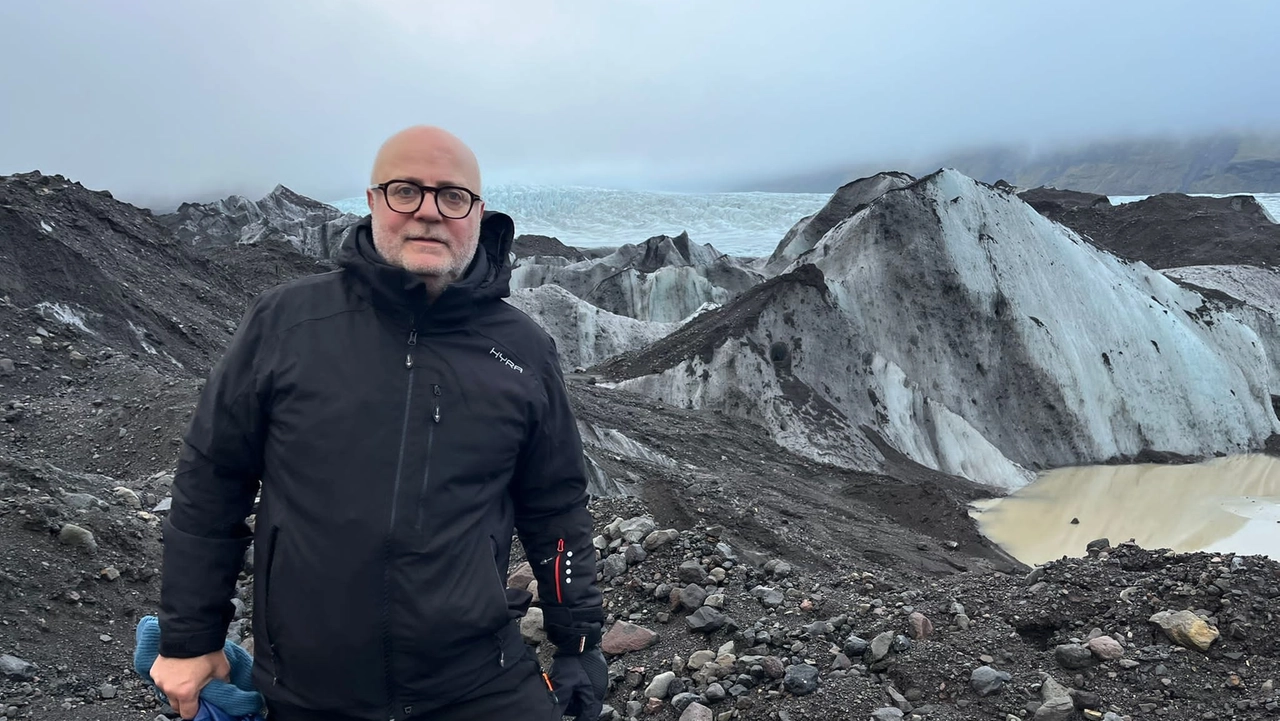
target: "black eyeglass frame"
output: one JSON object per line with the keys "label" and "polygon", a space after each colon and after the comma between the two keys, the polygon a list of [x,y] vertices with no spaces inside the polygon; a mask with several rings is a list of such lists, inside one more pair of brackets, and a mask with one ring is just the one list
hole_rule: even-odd
{"label": "black eyeglass frame", "polygon": [[[392,179],[379,184],[369,186],[370,190],[381,190],[386,206],[394,212],[408,215],[418,212],[428,193],[432,195],[438,212],[445,218],[459,220],[468,217],[477,202],[483,200],[480,196],[464,187],[455,185],[437,186],[429,186],[403,179]],[[393,184],[404,184],[418,188],[420,192],[418,204],[411,210],[403,210],[393,207],[386,189]],[[466,193],[471,199],[467,206],[466,212],[459,216],[450,215],[440,206],[439,192],[444,190],[457,190]]]}

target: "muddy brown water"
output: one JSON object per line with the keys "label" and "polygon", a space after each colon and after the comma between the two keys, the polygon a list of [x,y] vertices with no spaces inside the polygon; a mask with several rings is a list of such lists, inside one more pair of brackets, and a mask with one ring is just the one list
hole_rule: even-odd
{"label": "muddy brown water", "polygon": [[1104,537],[1114,545],[1132,539],[1145,548],[1167,548],[1180,552],[1201,551],[1249,555],[1260,554],[1280,561],[1280,459],[1262,455],[1239,455],[1188,465],[1141,464],[1121,466],[1089,466],[1058,469],[1043,473],[1030,484],[1002,498],[975,502],[970,511],[982,533],[1025,564],[1038,564],[1065,556],[1082,557],[1089,542]]}

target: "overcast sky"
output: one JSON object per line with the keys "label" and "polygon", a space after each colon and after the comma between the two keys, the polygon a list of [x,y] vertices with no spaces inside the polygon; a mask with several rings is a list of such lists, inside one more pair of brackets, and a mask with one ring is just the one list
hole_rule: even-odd
{"label": "overcast sky", "polygon": [[0,3],[0,174],[32,170],[60,173],[135,203],[157,205],[243,193],[257,198],[278,183],[327,201],[361,194],[375,149],[388,134],[413,123],[442,124],[476,149],[487,182],[571,183],[626,188],[679,189],[738,187],[751,180],[840,165],[913,157],[991,142],[1052,144],[1117,135],[1198,132],[1233,127],[1280,128],[1280,2],[1136,1],[1119,2],[751,0],[223,0],[187,1],[18,0]]}

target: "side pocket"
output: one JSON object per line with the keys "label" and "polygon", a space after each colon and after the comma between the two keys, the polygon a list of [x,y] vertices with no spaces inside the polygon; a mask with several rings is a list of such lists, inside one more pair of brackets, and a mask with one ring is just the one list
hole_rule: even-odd
{"label": "side pocket", "polygon": [[[489,534],[490,550],[490,564],[494,572],[500,604],[499,612],[504,619],[508,617],[508,610],[506,577],[498,566],[498,546],[496,538]],[[505,668],[507,661],[506,648],[504,642],[505,627],[499,629],[494,636],[498,649],[498,658],[500,667]]]}
{"label": "side pocket", "polygon": [[273,672],[273,685],[278,684],[282,678],[282,665],[276,644],[277,637],[273,627],[274,614],[271,613],[272,602],[270,593],[274,571],[279,531],[279,527],[273,527],[268,538],[267,555],[265,570],[263,577],[263,590],[262,594],[263,604],[262,611],[267,642],[271,657]]}

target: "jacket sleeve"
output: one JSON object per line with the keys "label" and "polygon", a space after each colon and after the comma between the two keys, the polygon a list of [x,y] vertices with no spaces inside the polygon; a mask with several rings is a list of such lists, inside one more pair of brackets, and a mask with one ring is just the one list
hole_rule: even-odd
{"label": "jacket sleeve", "polygon": [[163,562],[159,618],[161,633],[160,654],[171,657],[193,657],[221,649],[234,611],[231,600],[252,535],[246,521],[259,488],[267,421],[265,384],[258,371],[265,348],[261,296],[249,309],[219,362],[209,375],[184,438],[172,487],[172,506],[163,528]]}
{"label": "jacket sleeve", "polygon": [[587,508],[588,493],[582,445],[553,342],[549,339],[549,350],[540,373],[546,399],[541,416],[535,420],[513,482],[516,527],[537,582],[547,635],[561,654],[575,654],[598,647],[604,619],[601,594],[596,583],[596,552],[592,542],[594,524]]}

